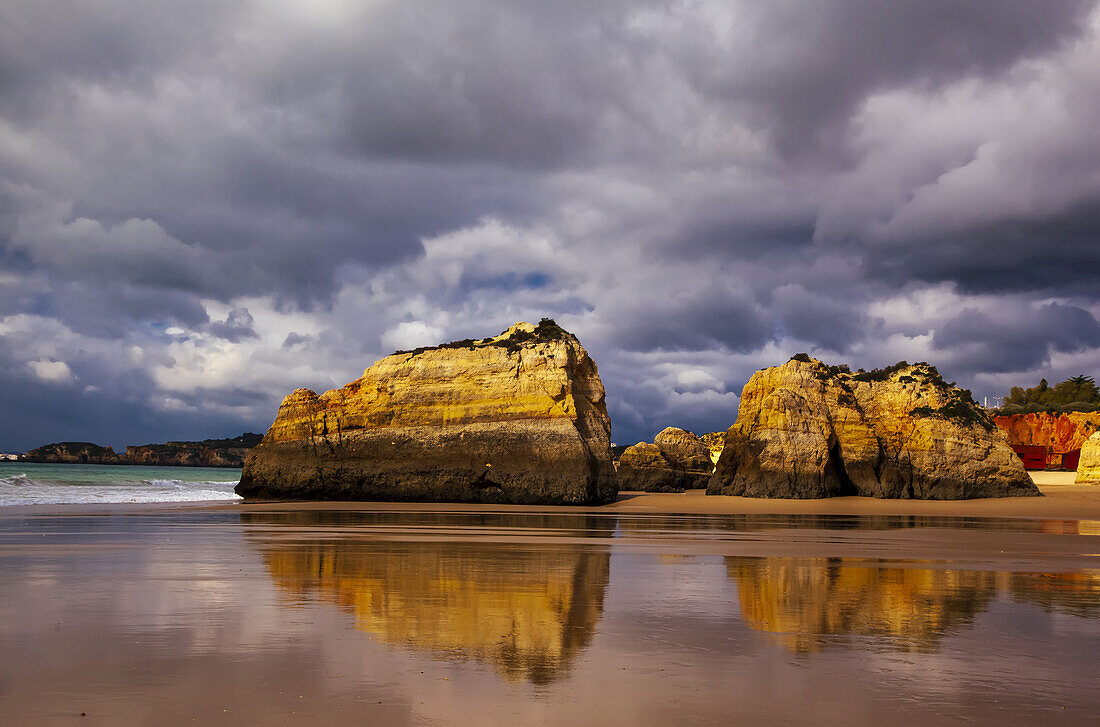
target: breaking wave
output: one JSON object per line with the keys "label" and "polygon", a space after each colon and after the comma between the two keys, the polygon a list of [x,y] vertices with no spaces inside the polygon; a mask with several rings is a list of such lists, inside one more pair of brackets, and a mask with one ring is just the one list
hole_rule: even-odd
{"label": "breaking wave", "polygon": [[237,481],[190,481],[175,479],[148,479],[129,482],[124,481],[90,484],[75,484],[39,481],[28,477],[25,472],[0,478],[0,506],[69,504],[156,503],[218,501],[233,501],[241,498],[232,491]]}

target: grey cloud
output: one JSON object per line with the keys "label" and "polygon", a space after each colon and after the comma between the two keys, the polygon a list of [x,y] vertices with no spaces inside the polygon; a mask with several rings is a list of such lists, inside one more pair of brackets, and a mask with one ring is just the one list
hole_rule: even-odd
{"label": "grey cloud", "polygon": [[1100,322],[1090,313],[1080,307],[1051,303],[1035,309],[1021,306],[1005,306],[993,313],[966,309],[935,332],[932,343],[936,350],[956,350],[957,367],[970,372],[998,372],[1033,369],[1049,361],[1050,352],[1073,353],[1100,346]]}
{"label": "grey cloud", "polygon": [[258,337],[254,329],[254,320],[248,309],[243,308],[234,308],[229,312],[225,321],[212,323],[209,328],[214,335],[232,342],[238,342],[245,339]]}
{"label": "grey cloud", "polygon": [[[601,364],[619,439],[647,438],[668,423],[703,430],[728,426],[739,386],[753,370],[806,347],[829,358],[867,357],[880,364],[928,346],[964,384],[990,371],[1021,372],[1096,350],[1099,149],[1095,141],[1100,43],[1095,3],[1075,0],[989,2],[832,0],[805,3],[535,2],[284,4],[149,1],[121,12],[115,3],[81,0],[58,6],[18,0],[0,7],[0,325],[7,348],[5,393],[41,436],[62,416],[60,389],[27,379],[30,360],[64,361],[78,382],[100,388],[75,397],[79,413],[55,428],[75,439],[77,426],[120,433],[147,426],[174,438],[215,435],[208,427],[263,428],[287,387],[343,384],[379,355],[382,336],[400,322],[421,321],[453,338],[493,333],[517,319],[550,315],[576,326]],[[974,312],[869,310],[899,291],[943,288]],[[667,374],[699,357],[722,385]],[[240,346],[239,372],[213,371],[221,346]],[[164,380],[167,366],[189,383],[172,389]],[[509,230],[487,244],[489,220]],[[29,316],[42,328],[4,323]],[[231,314],[211,322],[209,305]]]}

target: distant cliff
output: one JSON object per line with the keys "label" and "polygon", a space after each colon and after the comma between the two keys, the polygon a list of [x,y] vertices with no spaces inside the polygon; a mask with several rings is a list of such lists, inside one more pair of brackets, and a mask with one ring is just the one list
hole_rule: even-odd
{"label": "distant cliff", "polygon": [[112,448],[85,442],[65,442],[45,445],[29,451],[20,457],[20,461],[42,463],[93,464],[109,464],[166,466],[241,467],[250,450],[261,441],[262,435],[254,433],[245,433],[237,437],[226,439],[210,439],[199,441],[181,441],[135,446],[127,446],[125,455],[117,455]]}
{"label": "distant cliff", "polygon": [[1054,453],[1063,453],[1082,448],[1083,444],[1092,434],[1100,429],[1100,413],[1073,412],[1069,413],[1038,412],[1034,413],[993,416],[993,420],[1005,433],[1010,445],[1039,445],[1049,447]]}
{"label": "distant cliff", "polygon": [[231,439],[210,439],[197,442],[182,441],[136,446],[127,446],[125,458],[126,463],[159,466],[197,466],[220,467],[241,467],[250,450],[262,441],[262,435],[254,433],[246,433]]}
{"label": "distant cliff", "polygon": [[114,452],[112,448],[86,442],[60,442],[41,446],[27,452],[20,457],[20,461],[40,463],[99,464],[120,464],[120,457]]}

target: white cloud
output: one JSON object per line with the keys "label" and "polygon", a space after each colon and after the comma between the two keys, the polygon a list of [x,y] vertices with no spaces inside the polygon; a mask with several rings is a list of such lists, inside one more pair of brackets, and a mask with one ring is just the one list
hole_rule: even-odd
{"label": "white cloud", "polygon": [[35,377],[44,382],[55,384],[60,384],[71,383],[74,379],[73,373],[65,362],[61,361],[35,360],[27,363],[27,368],[32,372]]}

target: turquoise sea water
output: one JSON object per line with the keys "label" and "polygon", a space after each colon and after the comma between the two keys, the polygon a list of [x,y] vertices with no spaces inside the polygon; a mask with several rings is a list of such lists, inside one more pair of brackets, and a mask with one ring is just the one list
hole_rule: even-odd
{"label": "turquoise sea water", "polygon": [[16,462],[0,462],[0,506],[54,504],[212,501],[240,499],[232,491],[240,478],[240,469],[181,467],[158,467],[106,465],[43,464]]}

